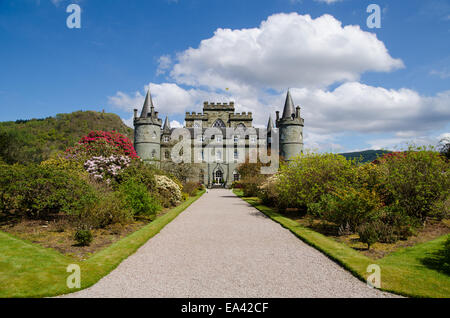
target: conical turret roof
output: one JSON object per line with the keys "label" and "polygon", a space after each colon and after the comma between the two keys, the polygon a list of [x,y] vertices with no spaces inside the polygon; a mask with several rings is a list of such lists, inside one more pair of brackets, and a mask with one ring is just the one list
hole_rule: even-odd
{"label": "conical turret roof", "polygon": [[295,109],[293,101],[289,89],[287,93],[287,94],[284,108],[282,117],[283,119],[287,119],[292,118],[292,115],[295,114]]}
{"label": "conical turret roof", "polygon": [[170,123],[168,117],[169,116],[166,116],[163,128],[164,133],[165,132],[170,132],[171,126],[170,128]]}
{"label": "conical turret roof", "polygon": [[154,108],[150,91],[150,89],[149,89],[146,96],[140,117],[142,118],[146,118],[148,117],[148,113],[152,113],[153,108]]}
{"label": "conical turret roof", "polygon": [[273,129],[274,126],[273,121],[271,115],[269,118],[267,129],[268,133],[269,132]]}

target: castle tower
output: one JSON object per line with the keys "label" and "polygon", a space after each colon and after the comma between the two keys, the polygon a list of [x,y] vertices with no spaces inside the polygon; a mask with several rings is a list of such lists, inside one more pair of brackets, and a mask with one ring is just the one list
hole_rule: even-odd
{"label": "castle tower", "polygon": [[288,90],[282,117],[279,119],[279,112],[276,113],[276,125],[280,133],[280,154],[285,160],[289,160],[303,152],[303,135],[304,119],[300,117],[300,107],[298,106],[294,109],[294,104],[289,90]]}
{"label": "castle tower", "polygon": [[155,111],[150,91],[148,90],[142,110],[140,117],[137,117],[137,109],[134,110],[134,126],[135,130],[134,135],[134,146],[137,153],[145,162],[151,162],[159,164],[161,156],[160,152],[161,130],[162,121],[158,117],[158,112]]}

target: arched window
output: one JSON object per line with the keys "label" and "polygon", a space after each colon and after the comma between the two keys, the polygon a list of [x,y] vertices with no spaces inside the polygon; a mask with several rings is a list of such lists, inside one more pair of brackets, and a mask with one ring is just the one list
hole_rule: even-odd
{"label": "arched window", "polygon": [[220,128],[226,127],[225,123],[220,119],[218,119],[214,122],[213,127]]}
{"label": "arched window", "polygon": [[246,126],[242,123],[239,123],[237,126],[237,128],[244,128],[245,130]]}
{"label": "arched window", "polygon": [[167,150],[165,152],[165,159],[170,159],[170,152],[171,151]]}
{"label": "arched window", "polygon": [[156,155],[156,150],[152,150],[151,154],[151,158],[154,159],[155,159]]}

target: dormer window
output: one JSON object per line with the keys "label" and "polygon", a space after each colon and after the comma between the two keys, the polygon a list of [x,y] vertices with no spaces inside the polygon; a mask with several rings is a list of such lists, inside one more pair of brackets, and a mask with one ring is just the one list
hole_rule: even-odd
{"label": "dormer window", "polygon": [[163,141],[165,142],[169,142],[170,138],[169,136],[164,136]]}

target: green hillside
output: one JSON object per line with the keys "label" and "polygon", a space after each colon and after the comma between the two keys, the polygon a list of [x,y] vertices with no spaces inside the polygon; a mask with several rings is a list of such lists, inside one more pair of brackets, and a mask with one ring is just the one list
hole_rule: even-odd
{"label": "green hillside", "polygon": [[133,137],[133,130],[125,125],[118,115],[110,113],[103,113],[92,111],[78,111],[70,114],[58,114],[54,117],[50,117],[43,119],[19,120],[15,122],[0,122],[0,160],[10,163],[23,163],[40,162],[47,159],[50,155],[58,151],[63,151],[77,142],[83,136],[93,130],[101,130],[110,131],[114,130],[127,136],[132,139]]}
{"label": "green hillside", "polygon": [[384,154],[389,153],[392,151],[382,150],[368,150],[364,151],[356,152],[345,153],[341,153],[341,155],[342,155],[348,159],[352,159],[356,158],[357,159],[362,159],[361,162],[371,162],[378,158],[378,157],[383,155]]}

